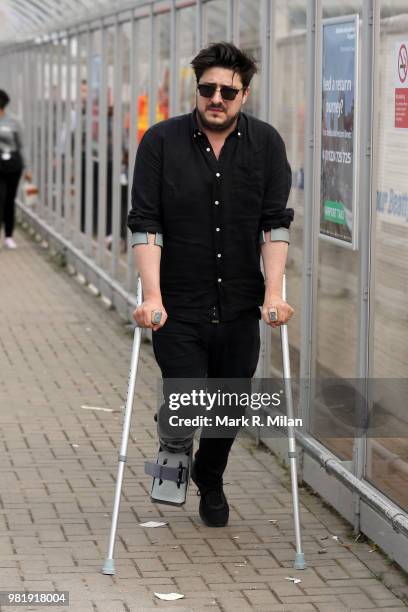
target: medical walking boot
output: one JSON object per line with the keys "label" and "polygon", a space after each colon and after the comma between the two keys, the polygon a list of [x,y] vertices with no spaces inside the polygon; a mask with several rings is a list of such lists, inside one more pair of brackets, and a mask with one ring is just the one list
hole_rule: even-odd
{"label": "medical walking boot", "polygon": [[179,506],[183,505],[186,499],[191,469],[193,450],[193,445],[190,449],[179,452],[172,452],[161,447],[160,445],[156,462],[145,462],[145,473],[151,475],[153,478],[151,490],[151,498],[153,502]]}

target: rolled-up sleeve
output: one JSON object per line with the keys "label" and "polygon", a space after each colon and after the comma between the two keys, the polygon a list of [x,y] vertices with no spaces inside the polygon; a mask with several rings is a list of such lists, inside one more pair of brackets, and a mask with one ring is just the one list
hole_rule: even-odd
{"label": "rolled-up sleeve", "polygon": [[139,145],[137,152],[133,177],[132,194],[132,207],[128,215],[127,225],[133,234],[138,232],[163,233],[162,225],[161,204],[162,164],[162,141],[161,132],[157,124],[147,131]]}
{"label": "rolled-up sleeve", "polygon": [[292,182],[292,177],[291,168],[287,159],[285,145],[278,132],[274,131],[273,138],[270,139],[269,146],[269,154],[266,159],[266,187],[264,195],[260,225],[260,231],[265,231],[275,230],[279,228],[289,228],[294,216],[294,212],[292,208],[287,208],[287,204]]}

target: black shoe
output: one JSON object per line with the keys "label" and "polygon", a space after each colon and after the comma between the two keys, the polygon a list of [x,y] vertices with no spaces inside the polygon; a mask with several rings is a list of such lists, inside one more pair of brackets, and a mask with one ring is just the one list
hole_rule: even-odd
{"label": "black shoe", "polygon": [[210,527],[223,527],[228,523],[229,515],[229,506],[221,484],[213,486],[205,486],[201,484],[197,476],[195,465],[195,462],[192,469],[191,478],[198,487],[200,496],[199,513],[204,524]]}

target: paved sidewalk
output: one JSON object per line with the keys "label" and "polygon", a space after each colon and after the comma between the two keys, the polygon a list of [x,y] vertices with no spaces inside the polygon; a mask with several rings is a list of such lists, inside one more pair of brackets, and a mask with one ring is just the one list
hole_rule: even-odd
{"label": "paved sidewalk", "polygon": [[[150,479],[143,474],[144,459],[155,457],[156,443],[153,416],[158,372],[149,344],[143,344],[138,387],[128,456],[116,554],[116,577],[103,576],[100,571],[106,554],[121,428],[121,412],[125,398],[132,337],[124,323],[63,270],[57,268],[41,248],[19,232],[17,252],[0,250],[1,287],[0,292],[0,477],[1,487],[0,590],[65,590],[70,592],[70,605],[51,609],[79,612],[145,612],[159,608],[181,612],[194,611],[327,612],[380,610],[386,612],[408,611],[406,577],[361,539],[354,544],[349,526],[315,496],[301,488],[303,539],[308,567],[304,572],[292,570],[294,552],[290,494],[287,475],[271,454],[244,437],[234,447],[226,478],[226,492],[231,504],[231,519],[228,528],[214,530],[204,526],[199,519],[194,485],[190,490],[188,503],[181,509],[151,504],[148,493]],[[153,593],[184,593],[185,598],[175,602],[161,602]],[[149,529],[139,526],[141,522],[155,519],[169,523],[163,528]],[[287,576],[301,578],[299,584],[286,580]],[[112,411],[89,410],[82,407],[106,408]],[[381,575],[392,590],[375,577]],[[23,608],[42,611],[44,606]],[[17,610],[4,605],[1,610]]]}

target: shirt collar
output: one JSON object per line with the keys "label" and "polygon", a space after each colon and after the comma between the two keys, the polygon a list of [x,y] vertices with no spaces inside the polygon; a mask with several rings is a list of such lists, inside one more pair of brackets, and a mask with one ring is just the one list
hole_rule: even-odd
{"label": "shirt collar", "polygon": [[[190,116],[191,118],[191,127],[192,135],[194,139],[203,135],[203,133],[200,129],[198,125],[196,113],[196,108],[194,108]],[[238,116],[236,128],[228,137],[235,135],[235,136],[240,137],[243,135],[244,125],[243,117],[241,111]]]}

